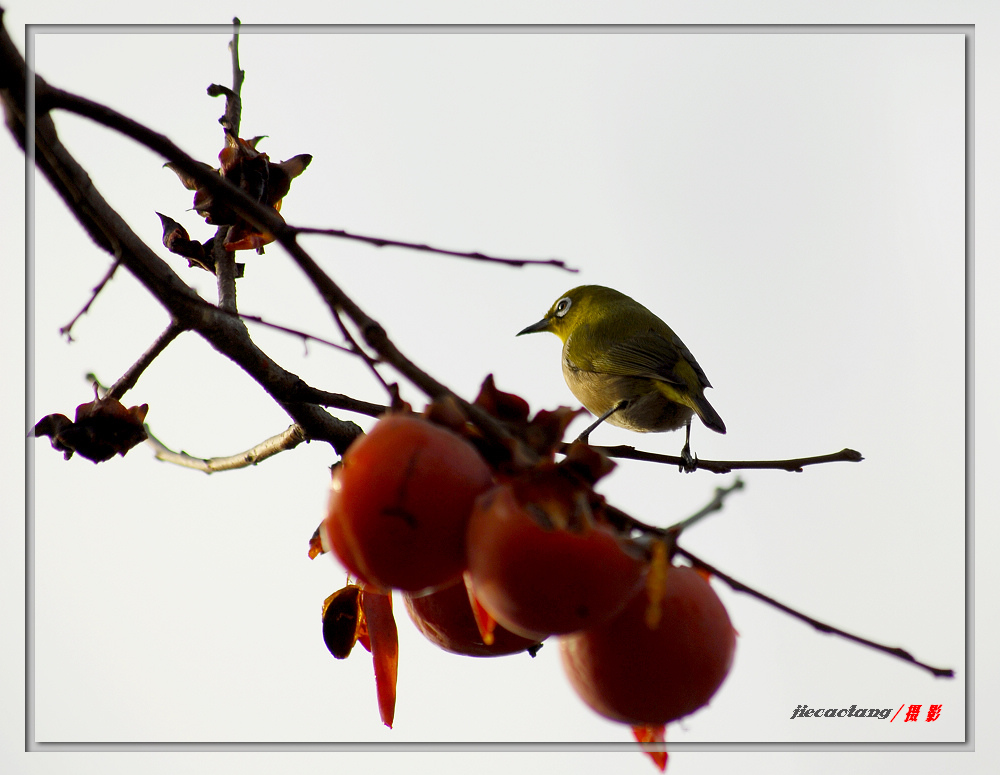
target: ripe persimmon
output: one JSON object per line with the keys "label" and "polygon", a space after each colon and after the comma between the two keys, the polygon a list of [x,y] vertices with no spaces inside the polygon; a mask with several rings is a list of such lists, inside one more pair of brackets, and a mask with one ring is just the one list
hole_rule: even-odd
{"label": "ripe persimmon", "polygon": [[492,484],[492,472],[472,445],[456,434],[413,414],[392,414],[381,418],[367,435],[358,438],[346,452],[333,474],[325,527],[331,548],[347,569],[363,583],[381,590],[392,588],[415,591],[442,586],[459,579],[465,568],[465,532],[475,498]]}
{"label": "ripe persimmon", "polygon": [[486,645],[476,623],[465,582],[461,580],[431,593],[417,596],[407,593],[403,594],[406,609],[417,628],[427,639],[442,649],[457,654],[478,657],[502,656],[522,652],[538,644],[538,640],[521,637],[497,625],[492,633],[493,643]]}
{"label": "ripe persimmon", "polygon": [[651,600],[646,589],[635,595],[619,615],[598,627],[560,638],[560,650],[565,671],[576,692],[595,711],[608,718],[635,726],[667,723],[687,715],[708,703],[727,675],[732,663],[735,647],[735,633],[724,606],[706,579],[689,567],[670,567],[660,589],[658,622],[652,627],[647,621]]}
{"label": "ripe persimmon", "polygon": [[515,486],[507,482],[488,491],[477,500],[469,524],[467,542],[469,576],[476,598],[501,626],[525,637],[539,639],[549,634],[566,633],[598,625],[616,615],[643,584],[645,566],[642,559],[623,550],[623,539],[603,525],[583,523],[565,527],[567,509],[572,509],[573,497],[534,486],[530,493],[520,494]]}

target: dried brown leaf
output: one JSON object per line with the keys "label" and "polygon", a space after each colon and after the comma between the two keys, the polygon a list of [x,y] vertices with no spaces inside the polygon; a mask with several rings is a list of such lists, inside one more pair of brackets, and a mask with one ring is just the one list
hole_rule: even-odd
{"label": "dried brown leaf", "polygon": [[77,406],[74,422],[63,414],[53,414],[42,418],[34,428],[34,436],[49,436],[52,447],[61,451],[67,461],[75,452],[96,463],[107,461],[117,454],[124,456],[130,449],[147,439],[144,422],[148,409],[148,404],[126,408],[117,399],[105,398]]}

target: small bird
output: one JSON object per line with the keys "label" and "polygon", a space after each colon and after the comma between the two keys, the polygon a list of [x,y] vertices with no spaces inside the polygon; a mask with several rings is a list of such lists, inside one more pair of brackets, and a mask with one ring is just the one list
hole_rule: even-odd
{"label": "small bird", "polygon": [[584,442],[602,421],[637,432],[664,432],[686,427],[686,441],[681,454],[684,470],[692,471],[696,466],[690,452],[690,424],[694,413],[712,430],[725,435],[726,427],[722,419],[704,396],[704,389],[711,386],[704,372],[686,346],[664,322],[645,307],[628,296],[610,288],[596,285],[583,285],[570,290],[555,302],[542,319],[520,331],[518,335],[546,331],[556,334],[563,341],[562,368],[564,378],[571,391],[598,419],[579,436]]}

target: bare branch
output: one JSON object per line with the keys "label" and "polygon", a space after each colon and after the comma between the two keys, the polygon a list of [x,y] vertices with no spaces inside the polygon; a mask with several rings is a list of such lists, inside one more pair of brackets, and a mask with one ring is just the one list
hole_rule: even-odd
{"label": "bare branch", "polygon": [[[512,435],[489,414],[459,397],[404,356],[389,339],[384,329],[347,296],[296,241],[297,232],[273,209],[263,206],[231,183],[185,153],[167,138],[105,106],[82,97],[49,86],[40,79],[35,102],[39,111],[60,108],[88,117],[133,139],[161,155],[214,195],[222,197],[251,225],[274,235],[309,278],[333,314],[338,308],[346,312],[361,332],[367,344],[415,385],[431,398],[451,396],[490,440],[511,441]],[[128,230],[128,226],[121,222],[122,228]],[[246,369],[248,364],[238,361]]]}
{"label": "bare branch", "polygon": [[237,313],[236,288],[237,269],[234,252],[225,250],[226,237],[230,226],[219,226],[212,242],[212,248],[218,292],[218,305],[220,309],[229,312]]}
{"label": "bare branch", "polygon": [[225,115],[219,120],[221,124],[232,132],[234,136],[239,136],[242,106],[241,99],[241,91],[246,72],[241,69],[239,61],[239,32],[241,23],[238,17],[233,17],[233,35],[229,45],[232,67],[232,90],[227,93],[227,102]]}
{"label": "bare branch", "polygon": [[377,418],[389,411],[389,406],[362,401],[342,394],[324,391],[304,385],[300,391],[301,400],[323,406],[339,409]]}
{"label": "bare branch", "polygon": [[68,324],[60,328],[60,334],[66,336],[68,341],[72,342],[71,330],[75,324],[83,315],[87,313],[99,294],[114,275],[121,263],[120,257],[114,261],[109,269],[98,285],[93,288],[91,296],[84,306],[73,318]]}
{"label": "bare branch", "polygon": [[648,538],[666,540],[671,549],[671,556],[681,555],[694,565],[717,577],[735,591],[745,593],[791,616],[809,624],[821,632],[833,634],[867,647],[880,651],[924,669],[939,677],[953,677],[955,672],[951,669],[933,667],[917,660],[908,652],[901,648],[887,646],[847,632],[802,613],[737,580],[684,549],[676,543],[677,538],[684,529],[708,514],[721,508],[727,495],[743,487],[742,481],[738,479],[730,488],[718,488],[712,502],[695,514],[668,528],[659,528],[642,522],[614,507],[606,506],[605,515],[616,528],[625,532],[642,534]]}
{"label": "bare branch", "polygon": [[[99,194],[87,174],[60,142],[51,117],[39,114],[36,123],[36,163],[95,242],[113,255],[120,256],[123,264],[182,325],[196,331],[217,350],[236,363],[263,387],[295,421],[307,429],[312,439],[327,441],[341,454],[361,431],[357,425],[335,418],[318,406],[298,400],[303,382],[298,376],[282,368],[264,353],[250,340],[244,324],[236,317],[206,302],[178,277],[176,273],[143,242]],[[16,117],[23,114],[24,105],[14,104],[10,112]],[[219,175],[212,173],[213,177],[227,185]],[[44,81],[37,81],[44,89]],[[195,166],[194,160],[184,156]]]}
{"label": "bare branch", "polygon": [[[800,473],[805,466],[836,462],[861,462],[864,458],[859,452],[846,448],[838,452],[811,457],[768,461],[718,461],[694,459],[694,467],[720,474],[729,473],[735,470],[760,469],[774,469]],[[627,459],[681,466],[683,462],[681,457],[643,451],[628,445],[593,447],[614,458]]]}
{"label": "bare branch", "polygon": [[270,322],[259,316],[251,315],[240,313],[236,313],[240,319],[280,331],[297,337],[306,342],[313,341],[342,351],[353,355],[357,353],[351,348],[331,341],[299,330]]}
{"label": "bare branch", "polygon": [[544,265],[553,266],[572,273],[578,273],[578,269],[569,267],[561,259],[517,259],[496,257],[477,252],[454,251],[424,244],[393,240],[351,233],[344,230],[300,227],[290,227],[293,232],[300,234],[315,234],[364,242],[379,247],[399,247],[407,249],[501,264],[517,267],[522,267],[528,265]]}
{"label": "bare branch", "polygon": [[[237,272],[234,252],[225,251],[226,238],[230,227],[226,224],[217,229],[212,249],[217,280],[219,308],[231,312],[237,312],[236,289]],[[233,85],[231,90],[223,87],[210,86],[208,92],[211,96],[220,93],[226,94],[226,109],[224,114],[219,120],[220,124],[235,137],[239,136],[242,109],[241,92],[245,74],[239,65],[238,45],[240,21],[234,17],[233,22],[234,28],[232,40],[228,43],[231,54]]]}
{"label": "bare branch", "polygon": [[331,310],[336,322],[346,340],[350,343],[350,351],[364,361],[379,382],[390,396],[398,396],[398,390],[394,390],[386,381],[377,368],[377,361],[365,352],[363,348],[359,345],[342,320],[339,310],[335,308]]}
{"label": "bare branch", "polygon": [[678,536],[685,530],[711,514],[722,510],[727,497],[734,492],[743,489],[745,485],[742,479],[737,478],[730,487],[716,487],[713,499],[700,510],[683,520],[671,526],[668,530],[673,532]]}
{"label": "bare branch", "polygon": [[605,516],[612,525],[621,532],[632,534],[640,534],[650,538],[659,540],[664,539],[672,546],[683,531],[707,516],[722,509],[728,496],[735,492],[743,489],[746,484],[738,477],[730,487],[717,487],[711,501],[698,511],[686,518],[666,528],[657,527],[639,520],[609,504],[605,504],[604,511]]}
{"label": "bare branch", "polygon": [[898,647],[891,647],[861,637],[820,621],[796,610],[736,580],[677,545],[674,552],[684,557],[696,566],[719,578],[735,591],[745,593],[791,616],[809,624],[820,632],[836,635],[859,644],[885,653],[926,670],[936,677],[954,677],[954,670],[934,667],[917,660],[907,651]]}
{"label": "bare branch", "polygon": [[136,383],[141,375],[162,351],[183,331],[184,327],[175,321],[171,321],[169,325],[146,351],[107,392],[110,397],[120,400]]}
{"label": "bare branch", "polygon": [[294,424],[285,431],[266,440],[245,451],[235,455],[205,459],[191,456],[184,452],[176,452],[168,448],[150,432],[147,425],[146,430],[148,437],[147,442],[156,450],[155,455],[158,460],[201,471],[207,474],[240,469],[255,465],[280,452],[292,449],[304,441],[309,440],[305,430],[299,424]]}

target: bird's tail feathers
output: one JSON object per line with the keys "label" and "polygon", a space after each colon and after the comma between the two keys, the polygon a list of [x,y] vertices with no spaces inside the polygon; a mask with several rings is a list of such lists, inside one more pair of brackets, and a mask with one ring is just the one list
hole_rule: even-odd
{"label": "bird's tail feathers", "polygon": [[695,397],[693,408],[706,427],[718,433],[722,434],[726,434],[726,427],[724,422],[721,417],[711,405],[705,397]]}

